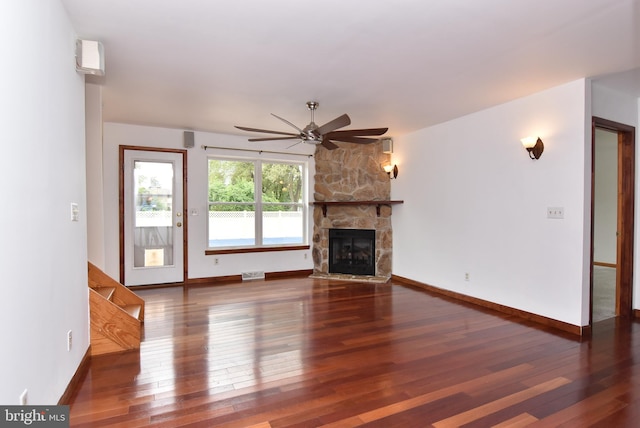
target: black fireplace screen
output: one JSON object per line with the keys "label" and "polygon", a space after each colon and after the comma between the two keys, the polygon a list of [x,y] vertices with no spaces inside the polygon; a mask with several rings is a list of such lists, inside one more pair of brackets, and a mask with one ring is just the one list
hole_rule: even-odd
{"label": "black fireplace screen", "polygon": [[329,273],[338,273],[360,275],[375,275],[375,230],[361,229],[329,229]]}

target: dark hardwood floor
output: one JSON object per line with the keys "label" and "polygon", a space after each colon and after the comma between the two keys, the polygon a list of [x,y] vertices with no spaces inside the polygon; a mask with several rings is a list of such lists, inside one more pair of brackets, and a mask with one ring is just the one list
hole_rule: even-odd
{"label": "dark hardwood floor", "polygon": [[154,289],[137,291],[146,301],[144,336],[141,351],[92,358],[87,374],[72,397],[71,426],[254,427],[430,427],[523,427],[637,427],[640,422],[640,323],[609,320],[594,325],[592,338],[583,339],[402,285],[358,283],[296,278],[203,287]]}

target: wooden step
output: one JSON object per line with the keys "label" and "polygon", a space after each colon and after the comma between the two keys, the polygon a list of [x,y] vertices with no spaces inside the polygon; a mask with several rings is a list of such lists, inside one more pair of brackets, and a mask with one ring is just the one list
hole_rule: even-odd
{"label": "wooden step", "polygon": [[107,300],[111,300],[112,296],[116,289],[115,287],[97,287],[93,289],[97,292]]}
{"label": "wooden step", "polygon": [[130,315],[135,319],[139,319],[140,311],[141,313],[142,306],[138,304],[132,304],[128,305],[125,305],[121,307]]}
{"label": "wooden step", "polygon": [[140,348],[142,323],[144,318],[144,300],[89,262],[88,267],[88,279],[90,303],[90,321],[91,355],[99,355],[132,350]]}

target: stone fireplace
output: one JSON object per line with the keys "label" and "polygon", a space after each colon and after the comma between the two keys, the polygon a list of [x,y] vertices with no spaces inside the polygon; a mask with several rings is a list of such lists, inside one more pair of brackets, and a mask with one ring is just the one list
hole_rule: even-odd
{"label": "stone fireplace", "polygon": [[[377,205],[374,201],[388,201],[390,197],[390,179],[380,165],[389,162],[390,155],[383,153],[381,142],[370,144],[338,143],[339,149],[328,150],[319,145],[315,151],[315,182],[313,219],[314,223],[312,240],[313,246],[314,277],[335,277],[354,276],[358,279],[386,281],[391,275],[392,246],[391,205],[382,203]],[[330,263],[333,252],[329,244],[329,234],[331,229],[343,230],[347,229],[373,231],[372,255],[373,269],[363,273],[344,274],[330,270]]]}

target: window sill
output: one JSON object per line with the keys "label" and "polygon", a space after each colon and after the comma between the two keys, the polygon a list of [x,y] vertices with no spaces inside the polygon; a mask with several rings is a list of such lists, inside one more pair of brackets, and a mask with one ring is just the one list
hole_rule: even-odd
{"label": "window sill", "polygon": [[231,248],[227,249],[205,250],[205,255],[235,254],[248,253],[264,252],[285,251],[306,250],[310,249],[310,245],[298,245],[294,246],[284,246],[262,247]]}

